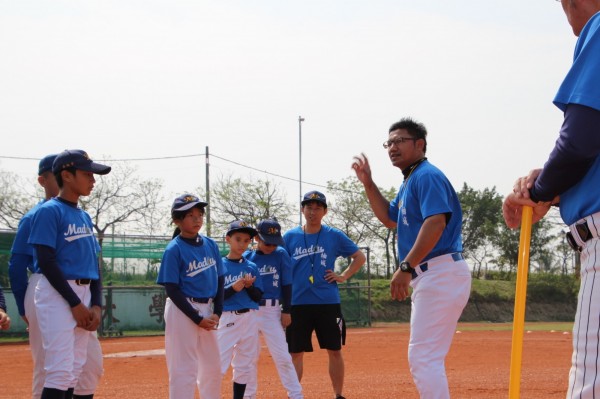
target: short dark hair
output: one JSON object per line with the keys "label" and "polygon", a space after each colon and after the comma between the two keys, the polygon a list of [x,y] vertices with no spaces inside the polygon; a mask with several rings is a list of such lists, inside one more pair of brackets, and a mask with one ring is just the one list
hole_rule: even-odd
{"label": "short dark hair", "polygon": [[390,126],[388,134],[393,131],[401,129],[405,130],[414,138],[419,139],[423,139],[425,143],[423,148],[423,152],[426,153],[427,145],[427,130],[424,124],[416,121],[409,117],[405,117]]}
{"label": "short dark hair", "polygon": [[57,184],[59,188],[62,188],[64,184],[61,173],[62,171],[66,171],[74,176],[76,175],[77,168],[73,167],[69,167],[69,168],[62,169],[61,171],[54,172],[54,174]]}

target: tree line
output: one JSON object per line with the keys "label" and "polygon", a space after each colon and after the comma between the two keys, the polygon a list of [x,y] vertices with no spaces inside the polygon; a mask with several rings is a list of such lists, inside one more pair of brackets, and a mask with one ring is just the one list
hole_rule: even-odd
{"label": "tree line", "polygon": [[[90,197],[82,197],[80,206],[90,214],[100,243],[116,230],[121,234],[156,235],[170,235],[172,228],[170,224],[170,207],[172,198],[181,193],[166,195],[162,181],[158,179],[142,179],[136,173],[136,168],[125,162],[116,162],[110,175],[99,177]],[[464,254],[472,268],[474,278],[509,278],[516,270],[518,258],[519,231],[506,228],[501,213],[502,197],[494,187],[477,190],[464,183],[458,194],[463,210],[463,238]],[[210,188],[210,219],[204,222],[210,225],[211,237],[222,238],[229,223],[238,218],[253,224],[264,218],[275,217],[285,230],[297,226],[299,205],[290,203],[285,192],[277,182],[267,179],[244,179],[232,176],[218,178]],[[339,181],[329,181],[323,191],[327,195],[329,206],[325,223],[342,230],[361,247],[368,247],[371,255],[371,272],[375,276],[389,279],[398,263],[396,248],[397,237],[395,229],[388,229],[379,222],[371,210],[362,186],[356,178],[351,176]],[[565,226],[560,223],[557,210],[532,228],[530,271],[557,274],[578,273],[578,259],[564,239]],[[0,228],[16,229],[19,220],[44,195],[34,181],[27,182],[17,175],[0,169]],[[398,187],[379,188],[389,200],[395,196]],[[198,187],[195,194],[206,197],[205,189]],[[2,260],[0,276],[4,275],[7,261]]]}

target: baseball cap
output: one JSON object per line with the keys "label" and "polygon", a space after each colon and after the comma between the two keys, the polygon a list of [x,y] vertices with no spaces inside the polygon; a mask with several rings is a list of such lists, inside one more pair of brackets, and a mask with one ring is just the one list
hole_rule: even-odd
{"label": "baseball cap", "polygon": [[52,167],[53,173],[57,173],[63,170],[71,167],[76,169],[101,175],[106,175],[111,171],[111,167],[109,166],[93,162],[85,151],[81,150],[65,150],[57,155]]}
{"label": "baseball cap", "polygon": [[199,198],[194,195],[190,194],[183,194],[176,198],[173,203],[171,210],[172,212],[177,211],[185,211],[190,209],[197,205],[204,207],[209,204],[205,202],[202,202]]}
{"label": "baseball cap", "polygon": [[237,220],[230,223],[226,235],[229,236],[236,232],[241,232],[250,234],[251,238],[257,235],[257,231],[247,223],[245,221],[241,220]]}
{"label": "baseball cap", "polygon": [[38,171],[38,175],[40,176],[45,173],[52,170],[53,163],[55,159],[57,156],[57,154],[51,154],[42,158],[39,162]]}
{"label": "baseball cap", "polygon": [[304,195],[301,205],[304,206],[306,203],[314,201],[323,204],[326,208],[327,206],[326,198],[324,194],[318,191],[310,191]]}
{"label": "baseball cap", "polygon": [[258,235],[263,242],[270,245],[277,245],[281,246],[285,245],[284,241],[281,235],[281,227],[279,223],[275,220],[271,219],[266,219],[260,221],[257,225],[257,229]]}

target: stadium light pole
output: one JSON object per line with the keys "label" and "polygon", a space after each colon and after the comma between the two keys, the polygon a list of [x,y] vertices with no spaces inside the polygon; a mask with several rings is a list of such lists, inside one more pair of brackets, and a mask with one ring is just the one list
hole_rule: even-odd
{"label": "stadium light pole", "polygon": [[[300,203],[302,200],[302,123],[305,119],[299,115],[298,119],[299,137],[299,191]],[[300,207],[299,216],[299,225],[302,226],[302,212]]]}

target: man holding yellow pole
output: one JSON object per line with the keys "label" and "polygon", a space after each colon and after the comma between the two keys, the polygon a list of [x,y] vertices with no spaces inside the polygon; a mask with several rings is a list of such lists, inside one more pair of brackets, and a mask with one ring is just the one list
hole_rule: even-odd
{"label": "man holding yellow pole", "polygon": [[581,283],[573,331],[573,352],[567,398],[590,398],[600,394],[600,380],[597,376],[600,365],[600,341],[600,272],[600,243],[598,239],[600,227],[600,0],[562,0],[561,4],[575,35],[579,37],[575,49],[573,64],[558,91],[553,103],[564,113],[564,120],[555,146],[543,168],[532,170],[528,176],[517,179],[512,193],[507,196],[503,205],[503,215],[508,227],[515,228],[519,226],[524,205],[533,206],[533,223],[544,217],[551,205],[559,205],[562,219],[569,227],[568,240],[572,247],[581,253]]}

